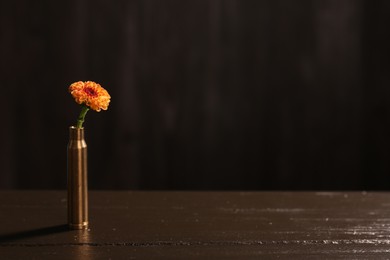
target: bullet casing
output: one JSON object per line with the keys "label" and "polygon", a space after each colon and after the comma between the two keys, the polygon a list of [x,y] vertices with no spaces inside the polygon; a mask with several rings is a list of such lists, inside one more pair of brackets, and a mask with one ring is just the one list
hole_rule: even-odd
{"label": "bullet casing", "polygon": [[69,142],[67,148],[67,166],[68,206],[68,224],[71,229],[84,229],[88,227],[88,200],[87,157],[87,145],[84,138],[84,128],[77,128],[72,126],[69,130]]}

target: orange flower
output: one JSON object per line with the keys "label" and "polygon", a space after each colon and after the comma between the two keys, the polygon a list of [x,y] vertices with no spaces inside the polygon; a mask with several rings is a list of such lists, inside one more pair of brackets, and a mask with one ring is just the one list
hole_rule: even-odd
{"label": "orange flower", "polygon": [[98,84],[92,81],[87,81],[85,82],[79,81],[74,83],[69,86],[69,91],[74,98],[76,102],[80,104],[84,104],[90,108],[98,112],[102,109],[107,111],[110,101],[110,96],[106,90]]}

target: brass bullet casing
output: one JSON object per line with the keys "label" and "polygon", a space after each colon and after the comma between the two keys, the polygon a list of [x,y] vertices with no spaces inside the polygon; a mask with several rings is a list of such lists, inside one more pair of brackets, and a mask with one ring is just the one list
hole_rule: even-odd
{"label": "brass bullet casing", "polygon": [[87,145],[84,138],[84,128],[77,128],[73,126],[69,130],[69,142],[67,148],[67,171],[68,201],[68,224],[71,229],[86,229],[88,226],[88,201],[87,168]]}

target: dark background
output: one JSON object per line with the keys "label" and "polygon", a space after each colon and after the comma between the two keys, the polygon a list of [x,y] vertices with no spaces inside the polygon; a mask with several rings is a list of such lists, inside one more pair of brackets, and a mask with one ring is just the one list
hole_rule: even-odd
{"label": "dark background", "polygon": [[1,0],[0,65],[1,108],[0,189],[61,189],[66,187],[66,149],[69,125],[74,124],[80,109],[66,90],[75,81],[93,80],[105,87],[113,97],[108,111],[88,113],[85,126],[89,153],[89,185],[91,189],[108,189],[283,190],[390,189],[390,129],[389,120],[390,104],[390,60],[389,49],[390,1],[384,0],[251,0],[118,0],[114,1],[100,0],[45,1],[41,0]]}

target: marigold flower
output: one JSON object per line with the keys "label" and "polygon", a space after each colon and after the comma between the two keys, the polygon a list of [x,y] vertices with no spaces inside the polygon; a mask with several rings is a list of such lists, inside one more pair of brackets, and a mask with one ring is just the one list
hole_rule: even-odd
{"label": "marigold flower", "polygon": [[110,96],[106,90],[98,84],[92,81],[82,82],[81,80],[70,85],[69,91],[74,98],[76,102],[80,104],[84,104],[90,108],[98,112],[102,109],[107,111],[110,101]]}
{"label": "marigold flower", "polygon": [[84,82],[83,81],[79,81],[74,83],[69,86],[69,91],[77,103],[82,105],[82,109],[77,122],[77,127],[81,129],[85,118],[85,116],[89,109],[92,109],[98,112],[102,109],[107,111],[110,101],[110,96],[107,91],[98,84],[92,81],[88,81]]}

